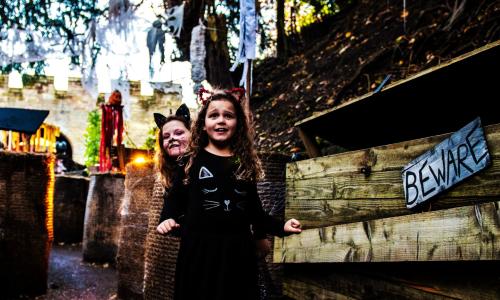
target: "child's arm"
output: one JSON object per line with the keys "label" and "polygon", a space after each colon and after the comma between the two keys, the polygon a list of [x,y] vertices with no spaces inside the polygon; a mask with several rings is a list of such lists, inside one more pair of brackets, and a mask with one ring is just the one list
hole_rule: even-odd
{"label": "child's arm", "polygon": [[165,194],[164,199],[164,203],[161,214],[160,219],[160,223],[157,227],[157,231],[162,234],[165,234],[176,228],[180,228],[179,220],[184,216],[185,212],[186,190],[185,186],[180,181],[171,187],[169,192]]}
{"label": "child's arm", "polygon": [[300,233],[302,229],[301,230],[301,225],[299,221],[295,219],[292,218],[287,221],[284,226],[284,231],[287,233]]}
{"label": "child's arm", "polygon": [[250,192],[251,196],[251,202],[253,202],[253,209],[252,213],[253,217],[253,224],[254,236],[257,240],[265,238],[266,233],[273,235],[282,237],[288,234],[293,233],[301,233],[301,226],[300,222],[295,219],[291,219],[284,223],[278,220],[264,212],[260,199],[258,195],[256,185],[253,185]]}
{"label": "child's arm", "polygon": [[170,218],[160,223],[157,227],[157,231],[161,234],[166,234],[175,228],[181,227],[180,226],[174,219]]}

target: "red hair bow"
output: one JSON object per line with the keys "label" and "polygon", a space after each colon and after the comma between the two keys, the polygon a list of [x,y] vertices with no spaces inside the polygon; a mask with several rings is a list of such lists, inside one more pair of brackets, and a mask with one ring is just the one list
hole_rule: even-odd
{"label": "red hair bow", "polygon": [[206,88],[201,87],[198,92],[198,101],[202,103],[203,106],[208,102],[213,95],[213,92],[205,89]]}
{"label": "red hair bow", "polygon": [[[202,87],[202,88],[199,89],[198,94],[198,101],[201,102],[203,106],[207,104],[215,94],[221,94],[219,91],[213,92],[206,89]],[[223,94],[227,94],[233,96],[238,102],[242,102],[241,101],[245,95],[245,90],[242,88],[237,87],[239,88],[234,88],[226,90],[222,90]]]}

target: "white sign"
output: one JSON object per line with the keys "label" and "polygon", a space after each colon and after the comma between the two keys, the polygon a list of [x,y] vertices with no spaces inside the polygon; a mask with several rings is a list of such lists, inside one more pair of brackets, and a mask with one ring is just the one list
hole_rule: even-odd
{"label": "white sign", "polygon": [[402,174],[406,203],[406,207],[410,209],[418,205],[488,166],[490,162],[490,157],[479,117],[427,152],[411,162],[403,169]]}

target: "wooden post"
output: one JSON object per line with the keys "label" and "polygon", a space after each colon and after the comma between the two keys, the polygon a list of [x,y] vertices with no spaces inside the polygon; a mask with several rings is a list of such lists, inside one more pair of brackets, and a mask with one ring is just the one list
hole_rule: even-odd
{"label": "wooden post", "polygon": [[246,75],[246,87],[247,87],[245,91],[246,100],[244,105],[244,109],[248,119],[250,126],[253,122],[253,116],[250,109],[250,100],[251,80],[251,73],[250,66],[253,60],[249,59],[247,61],[249,68]]}
{"label": "wooden post", "polygon": [[25,152],[29,152],[30,148],[30,135],[26,134],[27,133],[22,133],[22,140],[23,144],[22,151]]}
{"label": "wooden post", "polygon": [[7,150],[12,151],[12,140],[13,136],[12,135],[12,131],[9,131],[8,137],[8,141]]}
{"label": "wooden post", "polygon": [[125,147],[122,143],[121,145],[117,145],[117,153],[119,164],[119,170],[120,172],[124,172],[125,170],[125,155],[126,155],[125,151]]}
{"label": "wooden post", "polygon": [[311,138],[303,128],[298,127],[298,133],[300,138],[304,144],[306,151],[310,158],[319,157],[321,154],[320,150],[317,144],[313,138]]}

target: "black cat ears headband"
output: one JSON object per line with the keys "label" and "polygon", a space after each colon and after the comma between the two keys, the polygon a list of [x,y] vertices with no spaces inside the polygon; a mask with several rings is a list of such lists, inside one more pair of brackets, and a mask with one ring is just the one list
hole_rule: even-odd
{"label": "black cat ears headband", "polygon": [[[188,107],[184,104],[183,104],[175,111],[175,116],[184,118],[187,122],[189,125],[190,123],[190,113]],[[163,115],[159,113],[154,113],[154,119],[156,124],[161,130],[163,126],[164,126],[167,121],[168,118]]]}

